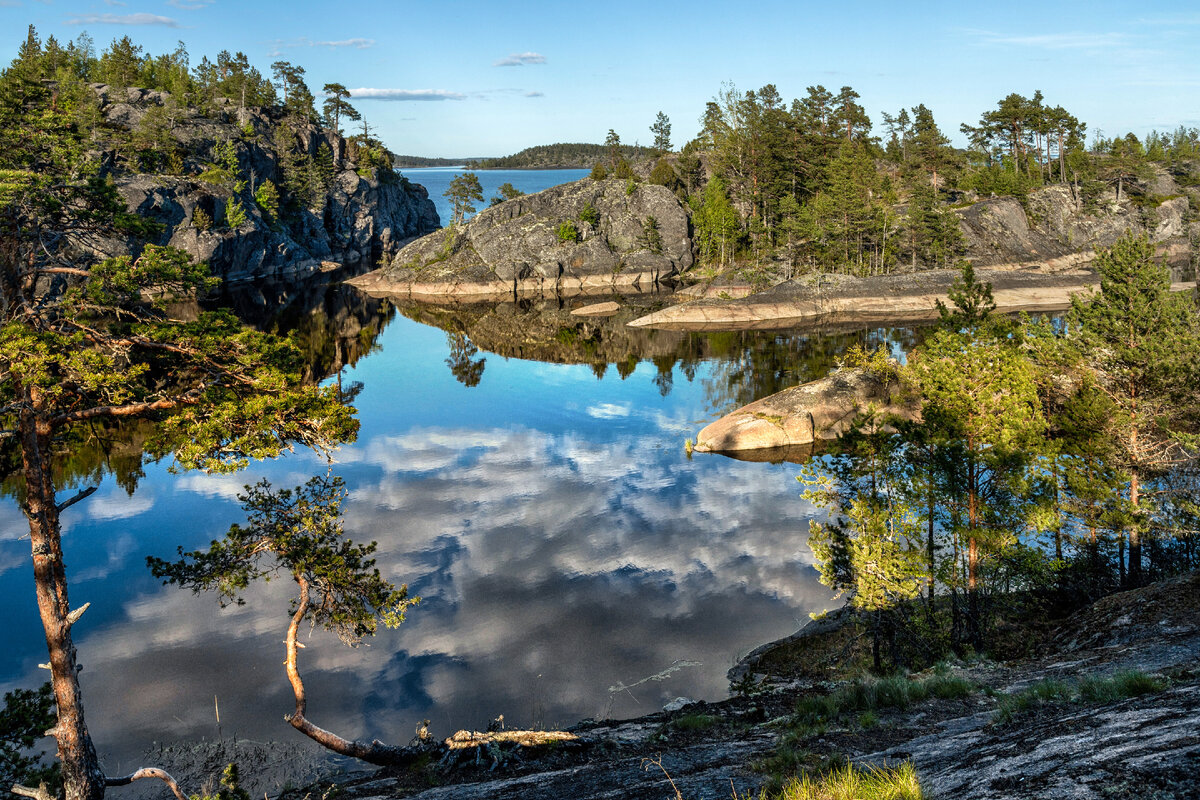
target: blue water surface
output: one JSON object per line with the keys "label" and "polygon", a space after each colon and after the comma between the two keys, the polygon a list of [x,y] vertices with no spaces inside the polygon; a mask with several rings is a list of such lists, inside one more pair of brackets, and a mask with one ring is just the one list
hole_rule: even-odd
{"label": "blue water surface", "polygon": [[[483,189],[484,201],[475,205],[477,211],[488,207],[491,198],[497,196],[499,187],[505,183],[511,183],[516,189],[529,194],[563,183],[578,180],[589,174],[591,170],[581,169],[562,169],[558,170],[472,170],[478,178]],[[399,171],[408,179],[426,187],[444,226],[452,220],[452,207],[444,195],[453,179],[467,170],[460,167],[438,167],[434,168],[406,168]]]}

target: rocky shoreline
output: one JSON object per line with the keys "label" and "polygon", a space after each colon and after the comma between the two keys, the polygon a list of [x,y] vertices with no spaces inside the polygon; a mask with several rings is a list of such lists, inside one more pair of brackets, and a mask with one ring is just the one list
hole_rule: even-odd
{"label": "rocky shoreline", "polygon": [[[1193,573],[1109,597],[1034,635],[1032,656],[1006,663],[975,660],[912,676],[914,682],[950,679],[962,690],[943,696],[935,694],[902,707],[878,708],[870,720],[846,717],[807,733],[791,734],[797,700],[836,692],[850,681],[844,658],[854,647],[854,615],[847,610],[830,614],[789,637],[756,650],[730,672],[738,689],[727,701],[672,704],[672,709],[625,721],[585,721],[570,729],[573,740],[524,748],[502,748],[444,771],[434,766],[378,772],[333,784],[345,800],[380,800],[403,797],[437,800],[519,797],[529,800],[647,798],[681,795],[689,800],[721,800],[758,794],[785,737],[799,735],[786,747],[802,749],[811,770],[846,761],[868,767],[912,762],[928,797],[1003,800],[1013,797],[1184,800],[1200,797],[1193,775],[1200,748],[1200,573]],[[1076,686],[1085,679],[1103,680],[1133,669],[1152,677],[1156,690],[1097,702],[1079,698],[1041,705],[1012,720],[997,712],[1004,699],[1048,678]]]}
{"label": "rocky shoreline", "polygon": [[[818,326],[860,326],[932,321],[938,318],[937,302],[952,306],[947,292],[961,274],[956,270],[940,270],[863,278],[821,275],[783,283],[764,291],[737,298],[703,298],[681,303],[629,322],[634,327],[699,331],[760,330]],[[1070,307],[1072,297],[1097,290],[1100,281],[1094,271],[1082,269],[1050,271],[1037,264],[1020,268],[975,270],[978,281],[991,283],[997,313],[1062,311]],[[1175,292],[1195,288],[1194,282],[1173,283]]]}
{"label": "rocky shoreline", "polygon": [[470,301],[485,299],[651,291],[692,266],[693,258],[688,215],[679,200],[665,187],[644,183],[584,179],[502,202],[484,210],[464,224],[454,225],[406,245],[380,269],[351,283],[374,293],[414,299]]}

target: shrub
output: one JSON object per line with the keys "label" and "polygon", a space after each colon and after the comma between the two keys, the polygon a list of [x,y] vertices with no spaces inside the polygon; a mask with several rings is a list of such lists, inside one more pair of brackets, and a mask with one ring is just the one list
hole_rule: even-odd
{"label": "shrub", "polygon": [[243,207],[236,197],[230,197],[226,202],[224,210],[224,224],[231,229],[235,229],[246,223],[247,217]]}
{"label": "shrub", "polygon": [[273,183],[269,181],[263,181],[255,191],[254,196],[255,202],[264,213],[271,219],[277,219],[279,214],[279,192]]}
{"label": "shrub", "polygon": [[608,169],[601,163],[597,163],[593,168],[590,174],[590,179],[599,181],[607,179],[608,175]]}
{"label": "shrub", "polygon": [[192,226],[199,231],[206,231],[212,228],[213,224],[212,217],[201,208],[197,207],[194,211],[192,217]]}
{"label": "shrub", "polygon": [[556,234],[560,242],[575,242],[579,241],[580,237],[579,231],[572,221],[564,221],[556,228]]}
{"label": "shrub", "polygon": [[229,185],[233,183],[235,179],[233,174],[227,170],[217,165],[209,165],[197,178],[198,180],[212,185],[223,186]]}
{"label": "shrub", "polygon": [[668,161],[660,158],[656,163],[650,174],[648,179],[651,184],[662,185],[674,191],[680,184],[674,170]]}
{"label": "shrub", "polygon": [[642,242],[646,248],[652,252],[657,254],[662,252],[662,240],[658,225],[657,219],[652,215],[647,217],[643,224],[643,231]]}
{"label": "shrub", "polygon": [[593,204],[589,201],[585,205],[579,215],[579,219],[594,226],[598,226],[600,221],[600,216]]}

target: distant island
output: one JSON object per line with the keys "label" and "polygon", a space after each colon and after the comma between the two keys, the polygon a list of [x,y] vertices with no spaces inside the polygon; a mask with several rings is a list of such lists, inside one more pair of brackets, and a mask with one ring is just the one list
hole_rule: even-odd
{"label": "distant island", "polygon": [[[598,162],[609,158],[610,149],[607,145],[584,143],[556,143],[530,147],[507,157],[479,159],[472,166],[478,169],[590,169]],[[633,145],[620,145],[621,155],[628,159],[635,161],[649,155],[649,148]]]}
{"label": "distant island", "polygon": [[411,168],[448,167],[471,166],[483,160],[477,157],[469,158],[455,158],[425,157],[406,155],[395,155],[393,159],[393,165],[395,169]]}

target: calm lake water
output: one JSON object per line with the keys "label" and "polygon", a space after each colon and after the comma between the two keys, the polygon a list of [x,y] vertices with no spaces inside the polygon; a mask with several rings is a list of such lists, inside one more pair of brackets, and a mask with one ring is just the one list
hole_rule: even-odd
{"label": "calm lake water", "polygon": [[[557,301],[472,307],[390,306],[343,287],[263,287],[235,299],[238,309],[258,324],[297,331],[315,376],[362,388],[355,401],[362,425],[358,441],[339,450],[333,467],[352,492],[344,508],[349,538],[377,542],[382,574],[423,598],[404,625],[353,650],[318,630],[300,653],[312,721],[345,735],[408,743],[417,722],[428,717],[435,736],[482,725],[501,713],[509,726],[566,726],[584,717],[627,717],[655,711],[673,698],[718,699],[728,695],[727,669],[747,650],[789,633],[834,601],[817,581],[805,539],[812,510],[801,498],[797,464],[748,463],[714,455],[686,456],[683,441],[722,413],[788,385],[822,376],[852,341],[908,349],[914,333],[901,329],[825,336],[793,333],[697,334],[624,328],[637,309],[609,321],[575,319]],[[250,590],[245,606],[220,609],[214,597],[161,586],[149,575],[144,558],[203,546],[244,517],[235,496],[263,476],[282,488],[298,485],[327,465],[312,453],[298,452],[230,476],[170,473],[167,465],[115,460],[95,495],[64,513],[64,543],[73,604],[93,603],[75,630],[89,724],[111,775],[129,769],[151,743],[222,737],[301,740],[282,720],[294,703],[281,665],[292,585],[282,579]],[[0,689],[39,685],[46,649],[35,606],[26,521],[7,495],[0,504],[0,598],[7,616],[0,659]],[[81,453],[73,467],[80,474],[97,468],[98,459]]]}
{"label": "calm lake water", "polygon": [[[474,203],[478,211],[487,208],[491,198],[497,195],[499,186],[506,182],[526,193],[533,193],[557,184],[578,180],[591,173],[586,169],[565,169],[561,170],[474,170],[483,189],[484,201]],[[452,218],[452,209],[444,194],[453,179],[467,170],[454,167],[433,168],[406,168],[399,171],[408,179],[425,186],[438,211],[439,217],[445,226]]]}

